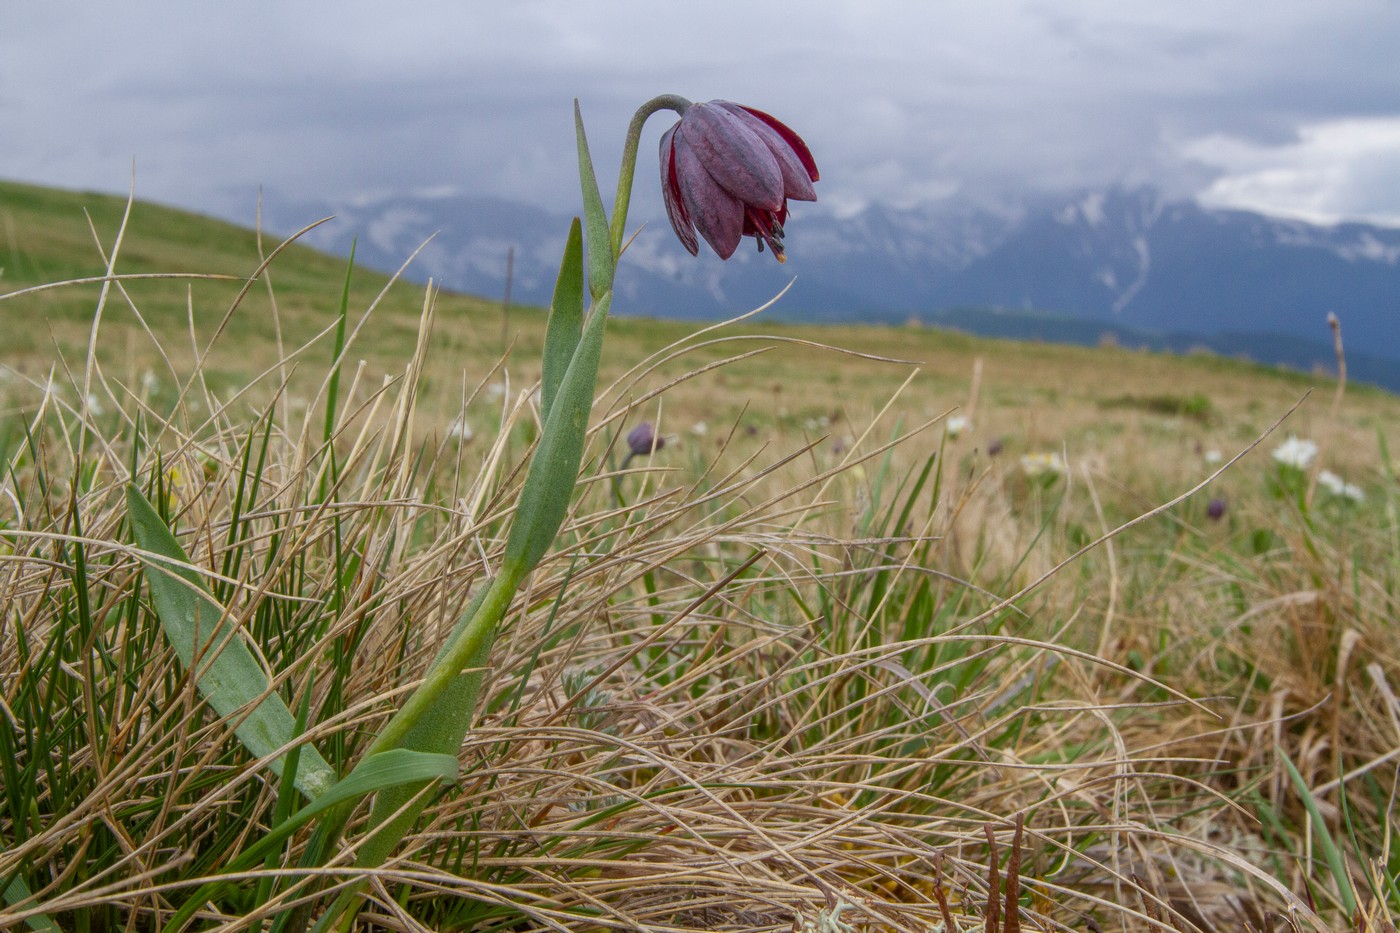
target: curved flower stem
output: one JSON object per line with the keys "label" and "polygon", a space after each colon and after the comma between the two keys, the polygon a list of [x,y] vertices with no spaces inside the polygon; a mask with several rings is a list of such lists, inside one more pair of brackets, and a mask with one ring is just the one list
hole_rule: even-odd
{"label": "curved flower stem", "polygon": [[660,110],[669,109],[681,115],[691,105],[690,101],[675,94],[664,94],[653,98],[645,103],[636,111],[628,128],[622,160],[610,229],[614,261],[621,250],[642,129],[647,119]]}

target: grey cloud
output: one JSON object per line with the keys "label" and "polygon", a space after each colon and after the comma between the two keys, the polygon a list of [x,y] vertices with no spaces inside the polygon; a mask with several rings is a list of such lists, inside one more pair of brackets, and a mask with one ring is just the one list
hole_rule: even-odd
{"label": "grey cloud", "polygon": [[[807,137],[823,167],[823,197],[842,204],[927,198],[979,186],[1062,187],[1147,179],[1180,190],[1206,187],[1231,168],[1189,157],[1192,142],[1221,134],[1265,147],[1294,145],[1302,125],[1343,117],[1395,115],[1393,50],[1400,47],[1400,5],[1367,0],[1320,5],[1308,0],[1126,4],[1101,0],[997,3],[809,2],[797,16],[789,5],[718,0],[698,9],[618,0],[585,5],[533,0],[512,4],[427,4],[404,10],[360,1],[330,6],[262,1],[223,7],[169,3],[116,6],[33,4],[10,9],[0,46],[0,173],[57,184],[123,188],[134,155],[141,193],[198,207],[228,209],[230,194],[264,183],[314,196],[346,197],[361,191],[449,186],[548,204],[575,197],[570,101],[582,100],[597,161],[608,187],[630,109],[655,92],[737,99],[771,111]],[[642,144],[649,154],[664,122],[657,120]],[[1365,213],[1354,193],[1345,210]]]}

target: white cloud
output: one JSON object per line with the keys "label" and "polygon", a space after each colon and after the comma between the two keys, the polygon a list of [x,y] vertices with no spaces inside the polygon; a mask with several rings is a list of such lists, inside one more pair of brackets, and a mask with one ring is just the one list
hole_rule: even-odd
{"label": "white cloud", "polygon": [[1275,146],[1216,133],[1183,146],[1183,155],[1223,173],[1198,196],[1203,203],[1289,215],[1327,224],[1349,218],[1363,218],[1400,227],[1400,115],[1395,116],[1330,120],[1303,125],[1295,139]]}

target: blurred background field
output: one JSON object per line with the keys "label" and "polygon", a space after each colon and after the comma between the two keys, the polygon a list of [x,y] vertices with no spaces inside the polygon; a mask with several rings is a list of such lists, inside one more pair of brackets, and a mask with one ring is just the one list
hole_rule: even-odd
{"label": "blurred background field", "polygon": [[[1354,384],[1337,421],[1330,417],[1331,376],[1302,374],[1204,354],[1180,356],[1108,347],[1093,348],[979,339],[951,331],[913,327],[807,327],[769,322],[760,316],[713,333],[656,372],[661,382],[726,358],[761,351],[665,396],[662,432],[690,440],[698,424],[721,437],[730,426],[757,429],[763,437],[830,435],[837,444],[849,441],[917,370],[889,414],[917,422],[953,411],[972,422],[961,445],[984,449],[995,438],[1009,454],[1074,448],[1081,457],[1114,448],[1114,462],[1133,473],[1148,450],[1161,470],[1180,462],[1180,477],[1194,475],[1196,448],[1235,452],[1311,391],[1315,393],[1283,430],[1302,435],[1336,435],[1329,453],[1344,467],[1374,462],[1377,438],[1395,441],[1394,395]],[[214,387],[240,385],[284,360],[325,361],[346,268],[342,261],[292,245],[229,315],[228,308],[278,242],[221,222],[138,201],[121,244],[120,274],[174,273],[229,276],[229,280],[131,280],[111,290],[97,356],[111,376],[129,386],[173,380],[151,338],[177,368],[207,350],[203,378]],[[479,385],[524,388],[536,380],[545,319],[540,308],[515,306],[503,315],[500,301],[444,293],[438,296],[428,367],[420,397],[420,427],[448,426]],[[0,216],[6,236],[0,280],[6,292],[102,276],[106,269],[92,231],[109,250],[127,206],[122,199],[0,182]],[[49,288],[6,300],[6,367],[32,380],[64,358],[73,367],[86,350],[101,283]],[[400,372],[413,351],[424,301],[424,287],[358,268],[351,277],[351,322],[374,303],[373,321],[349,350],[350,367],[363,360],[369,385]],[[698,324],[633,317],[620,300],[605,353],[603,384],[701,328]],[[822,350],[815,344],[899,362],[885,362]]]}

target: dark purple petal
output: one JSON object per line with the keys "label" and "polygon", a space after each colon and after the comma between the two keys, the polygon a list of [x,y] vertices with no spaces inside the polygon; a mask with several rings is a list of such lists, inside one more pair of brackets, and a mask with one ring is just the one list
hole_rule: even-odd
{"label": "dark purple petal", "polygon": [[[782,174],[785,197],[797,200],[812,201],[818,200],[809,174],[815,173],[815,164],[811,165],[810,171],[790,142],[776,131],[771,124],[778,122],[769,117],[770,123],[756,117],[759,112],[728,102],[716,102],[723,108],[733,114],[754,132],[765,144],[778,162]],[[806,158],[810,161],[810,153],[806,153]]]}
{"label": "dark purple petal", "polygon": [[688,142],[713,178],[736,198],[748,205],[768,210],[776,210],[781,206],[784,184],[781,167],[766,143],[744,122],[722,107],[711,104],[694,104],[684,113],[677,134]]}
{"label": "dark purple petal", "polygon": [[792,130],[780,121],[766,113],[752,108],[736,105],[771,128],[792,150],[800,160],[811,182],[820,181],[819,171],[809,149],[803,140]]}
{"label": "dark purple petal", "polygon": [[683,131],[676,134],[672,142],[677,177],[685,211],[699,233],[721,258],[726,259],[733,254],[742,235],[744,212],[744,204],[718,184],[691,146]]}
{"label": "dark purple petal", "polygon": [[685,209],[679,185],[672,142],[676,127],[672,126],[662,137],[660,148],[661,176],[663,198],[670,223],[677,236],[691,255],[698,255],[698,243],[693,224]]}

